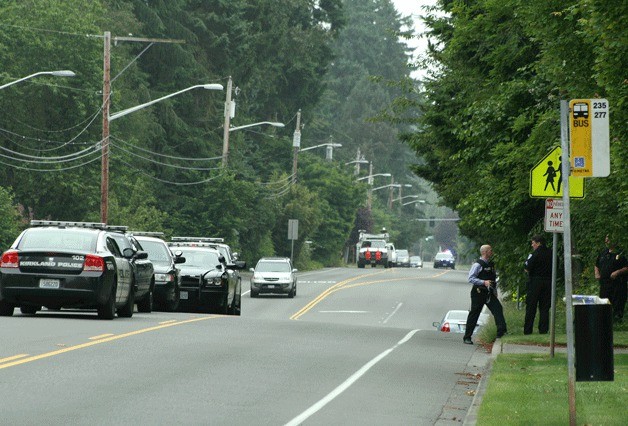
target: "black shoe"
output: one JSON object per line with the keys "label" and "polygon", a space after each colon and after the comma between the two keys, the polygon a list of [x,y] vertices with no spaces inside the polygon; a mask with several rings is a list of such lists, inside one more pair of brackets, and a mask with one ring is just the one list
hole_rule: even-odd
{"label": "black shoe", "polygon": [[467,344],[473,345],[473,342],[470,337],[464,337],[463,340],[464,343]]}

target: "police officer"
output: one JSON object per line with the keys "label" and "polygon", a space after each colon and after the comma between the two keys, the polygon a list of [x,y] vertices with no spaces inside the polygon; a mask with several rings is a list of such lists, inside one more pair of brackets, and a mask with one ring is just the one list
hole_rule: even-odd
{"label": "police officer", "polygon": [[471,309],[468,315],[465,332],[463,339],[464,344],[473,344],[471,337],[475,328],[482,309],[486,305],[492,313],[496,323],[497,331],[497,338],[502,337],[507,331],[506,323],[504,318],[502,306],[497,297],[496,282],[496,273],[494,265],[491,259],[493,253],[491,245],[483,245],[480,249],[481,257],[475,261],[470,270],[468,277],[469,284],[472,284],[471,297]]}
{"label": "police officer", "polygon": [[599,281],[600,286],[599,295],[600,298],[609,298],[613,307],[614,319],[618,322],[622,322],[627,295],[628,262],[623,251],[619,248],[614,240],[611,236],[607,235],[605,239],[605,243],[607,247],[598,257],[595,266],[595,276]]}
{"label": "police officer", "polygon": [[551,305],[551,287],[552,265],[552,251],[547,247],[545,238],[541,235],[536,235],[531,238],[532,253],[525,262],[525,270],[529,276],[526,295],[526,310],[524,324],[524,334],[531,334],[533,330],[534,322],[538,305],[539,315],[538,329],[540,334],[546,334],[549,329],[549,312]]}

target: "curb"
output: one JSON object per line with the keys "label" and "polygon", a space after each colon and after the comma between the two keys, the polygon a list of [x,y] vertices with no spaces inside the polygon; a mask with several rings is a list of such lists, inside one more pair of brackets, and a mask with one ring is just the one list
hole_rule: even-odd
{"label": "curb", "polygon": [[492,367],[493,360],[502,352],[502,342],[500,338],[497,338],[493,345],[489,359],[484,369],[484,372],[479,381],[471,404],[463,422],[463,426],[475,426],[477,422],[477,416],[488,381]]}

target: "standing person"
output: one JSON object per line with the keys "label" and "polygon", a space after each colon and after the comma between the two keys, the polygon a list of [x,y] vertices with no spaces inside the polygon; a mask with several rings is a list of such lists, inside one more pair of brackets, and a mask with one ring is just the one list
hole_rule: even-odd
{"label": "standing person", "polygon": [[497,331],[497,338],[502,337],[507,331],[506,323],[504,318],[502,306],[497,297],[496,280],[497,276],[495,270],[494,264],[491,260],[493,253],[491,245],[483,245],[480,249],[481,257],[475,261],[470,270],[468,277],[468,281],[472,284],[471,294],[471,309],[468,315],[465,332],[463,339],[464,344],[473,344],[471,337],[475,328],[482,309],[486,305],[493,315],[496,323]]}
{"label": "standing person", "polygon": [[614,320],[620,322],[623,320],[624,308],[627,296],[627,288],[628,262],[624,253],[617,245],[613,237],[608,235],[605,238],[606,249],[601,252],[596,261],[595,268],[595,276],[599,281],[600,286],[599,295],[600,298],[608,298],[611,302],[613,309]]}
{"label": "standing person", "polygon": [[536,235],[531,238],[531,244],[533,251],[525,262],[525,271],[530,275],[527,283],[526,302],[526,309],[524,325],[524,334],[528,335],[532,333],[537,309],[538,305],[539,315],[538,329],[540,334],[546,334],[549,329],[549,312],[551,305],[551,297],[552,255],[552,251],[547,247],[545,238],[541,235]]}

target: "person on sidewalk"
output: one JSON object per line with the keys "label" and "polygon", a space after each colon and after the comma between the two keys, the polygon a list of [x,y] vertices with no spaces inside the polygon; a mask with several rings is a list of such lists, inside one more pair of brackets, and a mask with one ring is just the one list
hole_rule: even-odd
{"label": "person on sidewalk", "polygon": [[529,276],[527,284],[526,299],[526,308],[524,324],[524,335],[532,334],[537,308],[538,306],[539,316],[538,330],[540,334],[547,334],[549,330],[549,313],[551,305],[551,297],[552,255],[552,251],[547,247],[545,238],[541,235],[534,235],[531,240],[531,244],[533,251],[525,262],[525,270]]}
{"label": "person on sidewalk", "polygon": [[607,235],[605,239],[605,243],[607,247],[597,258],[595,266],[595,277],[600,283],[599,298],[608,298],[612,304],[614,320],[617,322],[622,322],[627,295],[628,262],[624,253],[617,245],[612,236]]}
{"label": "person on sidewalk", "polygon": [[468,315],[463,340],[464,344],[473,344],[471,337],[475,328],[482,309],[486,305],[493,315],[496,323],[497,331],[497,337],[499,338],[506,334],[507,329],[502,306],[497,296],[496,279],[497,277],[494,264],[491,260],[493,253],[491,245],[482,245],[480,249],[481,257],[474,262],[470,270],[468,277],[469,284],[472,284],[471,294],[471,309]]}

